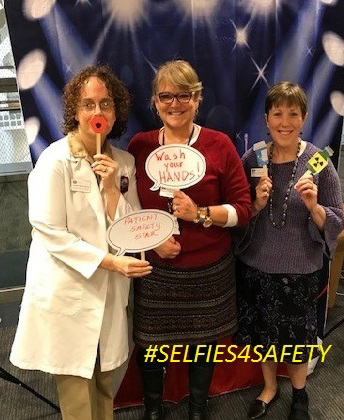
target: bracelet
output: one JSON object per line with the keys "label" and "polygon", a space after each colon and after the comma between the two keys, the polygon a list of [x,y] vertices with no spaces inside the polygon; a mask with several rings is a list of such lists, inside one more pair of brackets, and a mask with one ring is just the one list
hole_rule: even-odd
{"label": "bracelet", "polygon": [[198,223],[199,222],[200,214],[200,209],[198,205],[197,206],[197,214],[195,219],[193,219],[193,221],[194,223]]}
{"label": "bracelet", "polygon": [[205,220],[203,224],[204,227],[206,228],[210,227],[213,223],[213,221],[210,214],[210,207],[206,207],[206,216]]}

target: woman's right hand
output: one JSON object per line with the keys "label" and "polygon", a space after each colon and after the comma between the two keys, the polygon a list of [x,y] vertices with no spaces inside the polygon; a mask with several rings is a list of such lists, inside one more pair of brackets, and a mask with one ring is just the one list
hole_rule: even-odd
{"label": "woman's right hand", "polygon": [[253,204],[253,209],[255,213],[257,213],[263,209],[266,205],[270,195],[270,192],[272,188],[272,183],[271,179],[267,176],[262,176],[259,181],[256,187],[256,198]]}
{"label": "woman's right hand", "polygon": [[136,277],[141,277],[150,274],[152,270],[152,267],[147,260],[140,260],[136,258],[129,256],[115,256],[109,253],[105,257],[100,264],[99,267],[110,271],[114,271],[120,274],[129,278]]}
{"label": "woman's right hand", "polygon": [[141,277],[150,274],[152,270],[152,266],[150,266],[149,262],[145,260],[140,260],[136,258],[129,256],[114,256],[113,259],[114,270],[123,275],[129,278],[136,277]]}
{"label": "woman's right hand", "polygon": [[154,251],[158,254],[160,258],[165,259],[172,259],[176,257],[179,254],[181,250],[181,246],[179,242],[175,240],[176,239],[172,236],[167,240],[163,243],[154,249]]}

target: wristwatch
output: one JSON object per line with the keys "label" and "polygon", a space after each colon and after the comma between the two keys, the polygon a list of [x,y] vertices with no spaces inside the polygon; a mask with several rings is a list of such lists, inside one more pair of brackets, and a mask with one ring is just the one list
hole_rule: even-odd
{"label": "wristwatch", "polygon": [[205,228],[210,227],[213,223],[213,222],[210,216],[210,208],[208,207],[198,207],[197,210],[197,216],[194,220],[195,223],[202,224]]}

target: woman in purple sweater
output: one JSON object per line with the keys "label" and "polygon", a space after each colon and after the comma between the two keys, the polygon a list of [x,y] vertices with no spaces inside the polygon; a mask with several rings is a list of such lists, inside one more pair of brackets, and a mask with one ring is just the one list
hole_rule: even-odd
{"label": "woman in purple sweater", "polygon": [[293,399],[288,420],[306,420],[310,418],[308,412],[308,399],[305,388],[308,362],[311,357],[311,349],[303,346],[317,344],[317,324],[316,301],[319,290],[319,278],[325,251],[331,258],[335,249],[337,236],[343,228],[342,202],[339,179],[335,169],[331,162],[318,174],[303,177],[307,169],[306,164],[318,149],[310,143],[303,141],[299,136],[307,114],[307,98],[301,87],[293,83],[284,81],[276,84],[268,92],[265,105],[265,118],[272,140],[267,146],[268,164],[268,176],[252,177],[251,169],[258,167],[256,152],[251,148],[243,157],[243,164],[250,183],[253,202],[253,215],[248,229],[237,250],[239,259],[237,277],[237,293],[239,317],[239,329],[235,340],[240,344],[261,345],[260,352],[264,355],[276,349],[276,359],[268,358],[261,364],[265,383],[262,391],[250,406],[249,417],[255,419],[264,416],[270,404],[280,396],[276,378],[277,359],[286,362],[293,389]]}

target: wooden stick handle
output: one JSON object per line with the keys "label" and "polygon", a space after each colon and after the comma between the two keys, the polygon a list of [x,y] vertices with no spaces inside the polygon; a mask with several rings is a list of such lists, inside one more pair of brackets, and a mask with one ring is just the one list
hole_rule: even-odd
{"label": "wooden stick handle", "polygon": [[145,251],[142,251],[140,252],[141,256],[141,260],[145,260]]}
{"label": "wooden stick handle", "polygon": [[100,154],[101,152],[101,133],[97,133],[96,136],[96,154]]}

